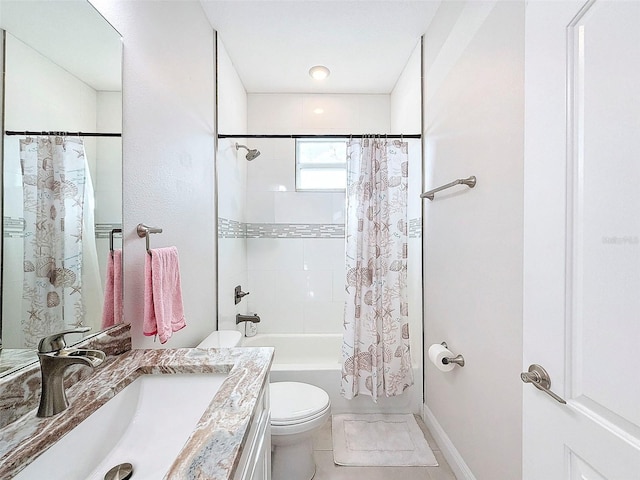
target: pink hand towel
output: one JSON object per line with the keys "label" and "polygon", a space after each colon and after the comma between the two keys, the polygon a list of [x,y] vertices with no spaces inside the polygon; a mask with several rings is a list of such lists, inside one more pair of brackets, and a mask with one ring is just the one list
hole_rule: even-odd
{"label": "pink hand towel", "polygon": [[122,251],[118,249],[109,253],[107,264],[107,269],[105,283],[105,289],[102,322],[102,329],[106,328],[122,322]]}
{"label": "pink hand towel", "polygon": [[151,255],[147,255],[145,263],[145,288],[143,330],[144,335],[149,336],[157,335],[163,345],[174,333],[186,326],[184,315],[181,288],[178,254],[176,247],[151,249]]}

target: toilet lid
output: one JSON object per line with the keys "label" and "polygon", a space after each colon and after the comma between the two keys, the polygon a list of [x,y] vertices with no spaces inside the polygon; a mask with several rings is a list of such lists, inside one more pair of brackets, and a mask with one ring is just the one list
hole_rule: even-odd
{"label": "toilet lid", "polygon": [[315,386],[304,383],[296,382],[276,382],[270,384],[271,423],[282,425],[302,420],[308,420],[316,417],[325,411],[329,406],[329,396],[325,391]]}

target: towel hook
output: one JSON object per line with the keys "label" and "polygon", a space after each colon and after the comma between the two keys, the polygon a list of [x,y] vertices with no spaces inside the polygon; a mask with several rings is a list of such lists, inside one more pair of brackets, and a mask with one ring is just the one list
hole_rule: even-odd
{"label": "towel hook", "polygon": [[149,240],[149,234],[162,233],[162,228],[152,227],[148,226],[143,223],[138,224],[136,229],[137,233],[140,238],[146,238],[146,250],[149,255],[151,255]]}

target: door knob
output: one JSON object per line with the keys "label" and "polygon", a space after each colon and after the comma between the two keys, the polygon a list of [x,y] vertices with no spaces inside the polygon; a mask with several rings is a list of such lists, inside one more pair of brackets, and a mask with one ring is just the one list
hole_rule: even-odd
{"label": "door knob", "polygon": [[531,383],[538,389],[549,395],[561,404],[566,404],[566,401],[561,397],[550,390],[551,382],[549,375],[543,367],[537,364],[531,364],[529,367],[527,372],[521,372],[521,380],[525,383]]}

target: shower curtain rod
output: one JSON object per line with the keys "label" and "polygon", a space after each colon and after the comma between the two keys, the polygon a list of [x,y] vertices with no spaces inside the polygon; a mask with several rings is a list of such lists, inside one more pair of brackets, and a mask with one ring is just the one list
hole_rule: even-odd
{"label": "shower curtain rod", "polygon": [[77,132],[51,131],[10,131],[8,130],[4,133],[9,136],[21,135],[28,136],[38,136],[43,135],[50,136],[48,135],[57,136],[70,136],[103,137],[120,137],[123,135],[120,133],[107,133],[85,132],[75,131]]}
{"label": "shower curtain rod", "polygon": [[287,135],[279,134],[218,134],[218,139],[228,138],[249,139],[272,138],[292,139],[305,138],[344,138],[375,137],[389,139],[401,139],[408,138],[417,139],[421,138],[421,134],[291,134]]}

